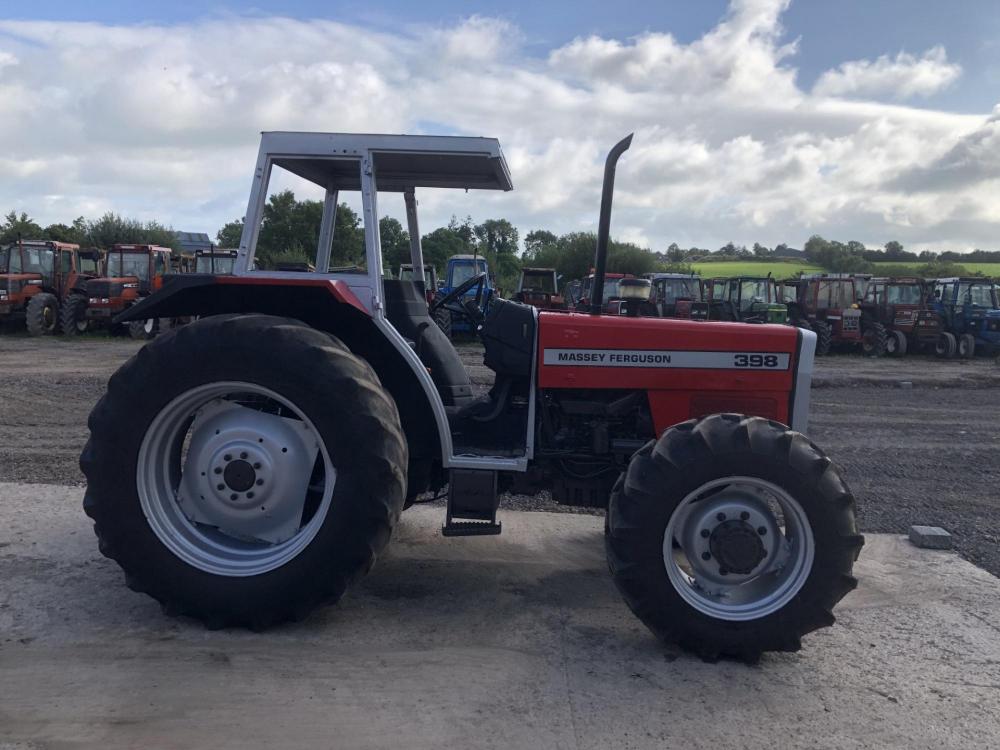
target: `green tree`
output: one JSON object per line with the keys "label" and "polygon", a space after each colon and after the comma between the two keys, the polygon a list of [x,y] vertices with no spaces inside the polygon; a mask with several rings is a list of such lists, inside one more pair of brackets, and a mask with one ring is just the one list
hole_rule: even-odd
{"label": "green tree", "polygon": [[97,220],[86,222],[86,244],[106,249],[117,243],[136,244],[148,244],[169,247],[175,251],[179,249],[178,239],[173,230],[164,226],[156,221],[143,222],[135,219],[126,218],[109,211]]}
{"label": "green tree", "polygon": [[479,224],[474,226],[473,230],[482,250],[499,255],[508,254],[514,255],[518,254],[519,232],[507,219],[500,219],[489,219]]}
{"label": "green tree", "polygon": [[760,244],[760,243],[755,242],[753,246],[752,251],[754,257],[760,258],[764,258],[769,257],[773,255],[773,251],[769,248]]}
{"label": "green tree", "polygon": [[397,219],[386,216],[379,219],[379,230],[384,268],[395,275],[401,264],[410,263],[411,259],[409,234]]}
{"label": "green tree", "polygon": [[557,243],[558,238],[555,234],[547,230],[533,230],[526,235],[524,243],[525,247],[524,254],[526,258],[534,255],[539,252],[542,248],[553,246]]}
{"label": "green tree", "polygon": [[219,247],[226,248],[238,248],[240,244],[244,227],[244,219],[228,222],[217,232],[216,239]]}
{"label": "green tree", "polygon": [[425,265],[431,265],[436,268],[440,279],[445,277],[448,258],[453,255],[466,253],[467,249],[465,242],[459,232],[450,227],[441,227],[423,236],[421,241]]}
{"label": "green tree", "polygon": [[4,218],[4,222],[0,227],[0,243],[6,244],[21,239],[25,240],[34,239],[43,239],[43,229],[23,211],[19,216],[13,209]]}
{"label": "green tree", "polygon": [[45,239],[60,242],[72,243],[82,245],[87,244],[86,220],[81,216],[74,220],[71,226],[61,223],[52,224],[46,227],[42,233]]}
{"label": "green tree", "polygon": [[[298,201],[290,189],[270,196],[264,208],[255,257],[258,267],[267,268],[278,262],[306,259],[310,262],[314,261],[319,241],[319,234],[323,208],[322,202],[310,200]],[[330,264],[331,267],[349,268],[365,266],[364,235],[360,217],[346,204],[342,203],[337,208]]]}

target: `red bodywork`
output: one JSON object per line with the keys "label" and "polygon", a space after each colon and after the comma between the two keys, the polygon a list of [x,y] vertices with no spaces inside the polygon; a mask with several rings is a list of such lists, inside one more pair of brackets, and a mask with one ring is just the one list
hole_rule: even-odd
{"label": "red bodywork", "polygon": [[[790,326],[762,325],[749,328],[743,324],[646,318],[623,319],[615,316],[543,313],[539,315],[538,386],[542,389],[613,389],[646,391],[657,435],[668,427],[691,418],[718,412],[736,412],[766,417],[787,424],[791,423],[790,402],[797,365],[798,332]],[[559,351],[576,350],[581,358],[594,350],[619,353],[618,358],[634,357],[637,352],[655,353],[662,358],[673,352],[672,362],[650,367],[595,362],[552,364]],[[754,368],[752,363],[767,359],[771,354],[777,361],[774,367]],[[696,367],[684,360],[712,360]]]}
{"label": "red bodywork", "polygon": [[124,269],[124,258],[139,256],[145,258],[145,279],[130,275],[108,276],[89,280],[86,290],[88,300],[85,314],[88,319],[109,320],[144,297],[162,288],[164,274],[169,273],[171,268],[171,248],[150,245],[115,244],[109,252],[106,262],[106,273],[116,258],[120,267]]}

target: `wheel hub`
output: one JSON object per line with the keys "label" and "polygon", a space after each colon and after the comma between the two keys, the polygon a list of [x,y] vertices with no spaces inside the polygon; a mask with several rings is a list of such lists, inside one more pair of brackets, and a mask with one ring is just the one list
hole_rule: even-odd
{"label": "wheel hub", "polygon": [[[257,477],[252,464],[245,460],[241,459],[237,459],[227,464],[223,472],[223,476],[225,484],[228,488],[236,492],[245,492],[253,487]],[[260,466],[259,461],[256,465]]]}
{"label": "wheel hub", "polygon": [[717,560],[721,569],[738,574],[750,574],[768,554],[757,530],[741,520],[728,520],[719,524],[711,533],[709,539],[710,554]]}

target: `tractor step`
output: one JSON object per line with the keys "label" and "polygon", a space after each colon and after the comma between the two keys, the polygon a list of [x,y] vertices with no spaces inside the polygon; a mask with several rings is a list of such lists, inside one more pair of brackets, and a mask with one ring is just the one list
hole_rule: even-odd
{"label": "tractor step", "polygon": [[499,501],[497,493],[497,472],[491,471],[460,469],[451,469],[449,475],[449,488],[446,519],[441,532],[445,536],[493,535],[501,533],[501,524],[496,521],[496,513]]}

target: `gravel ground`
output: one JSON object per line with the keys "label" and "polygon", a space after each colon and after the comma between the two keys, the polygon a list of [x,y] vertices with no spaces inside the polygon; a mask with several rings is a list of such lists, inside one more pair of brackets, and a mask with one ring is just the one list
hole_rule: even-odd
{"label": "gravel ground", "polygon": [[[813,397],[810,436],[842,467],[859,500],[861,529],[871,532],[903,533],[914,523],[943,526],[955,535],[955,544],[963,556],[996,575],[1000,575],[1000,470],[996,460],[1000,442],[1000,405],[997,401],[1000,371],[993,360],[979,359],[972,362],[945,362],[929,357],[875,360],[841,354],[819,360]],[[0,481],[73,485],[83,483],[76,461],[86,438],[86,416],[103,392],[109,375],[140,346],[131,340],[97,337],[68,341],[57,338],[33,339],[22,336],[1,336],[0,341],[0,377],[3,383],[0,419]],[[476,344],[459,344],[459,351],[476,385],[486,387],[491,374],[481,363],[481,349]],[[579,511],[555,504],[544,493],[536,497],[504,496],[503,505],[524,510]],[[897,387],[902,380],[913,384],[912,388]]]}

